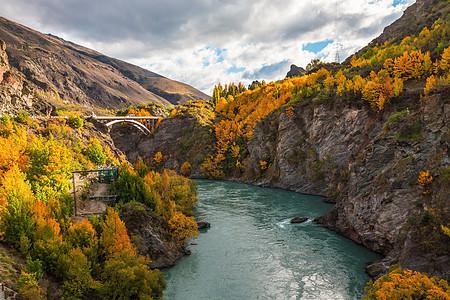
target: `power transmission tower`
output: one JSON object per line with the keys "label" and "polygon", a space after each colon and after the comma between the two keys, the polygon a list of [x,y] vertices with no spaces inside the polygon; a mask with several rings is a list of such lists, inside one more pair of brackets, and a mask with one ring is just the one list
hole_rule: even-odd
{"label": "power transmission tower", "polygon": [[335,25],[335,33],[336,31],[335,42],[336,46],[335,51],[335,62],[340,63],[339,50],[340,52],[340,40],[339,25],[341,20],[339,0],[336,0],[336,6]]}

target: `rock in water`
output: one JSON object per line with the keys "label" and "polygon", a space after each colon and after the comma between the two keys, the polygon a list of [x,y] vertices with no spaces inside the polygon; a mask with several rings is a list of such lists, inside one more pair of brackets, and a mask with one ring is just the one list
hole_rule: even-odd
{"label": "rock in water", "polygon": [[297,217],[293,217],[295,218],[291,219],[290,223],[293,224],[302,223],[308,220],[308,218]]}
{"label": "rock in water", "polygon": [[203,221],[199,221],[201,222],[197,222],[198,228],[198,229],[202,229],[211,227],[211,224],[209,222]]}

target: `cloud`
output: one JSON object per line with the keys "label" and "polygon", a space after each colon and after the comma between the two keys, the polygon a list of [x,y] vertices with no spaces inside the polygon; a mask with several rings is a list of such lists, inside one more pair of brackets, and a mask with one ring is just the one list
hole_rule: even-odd
{"label": "cloud", "polygon": [[[283,78],[292,64],[305,67],[310,60],[317,57],[327,60],[334,60],[335,50],[339,46],[341,60],[366,44],[382,32],[383,28],[400,16],[402,12],[414,0],[337,0],[338,2],[323,0],[309,1],[287,0],[262,0],[258,1],[242,0],[193,0],[189,1],[169,0],[68,0],[64,1],[48,0],[0,0],[3,16],[43,32],[51,33],[112,56],[137,64],[161,75],[187,83],[209,94],[216,83],[240,82],[247,84],[254,80],[275,80]],[[319,43],[324,41],[334,41],[321,50],[304,47],[305,45]]]}

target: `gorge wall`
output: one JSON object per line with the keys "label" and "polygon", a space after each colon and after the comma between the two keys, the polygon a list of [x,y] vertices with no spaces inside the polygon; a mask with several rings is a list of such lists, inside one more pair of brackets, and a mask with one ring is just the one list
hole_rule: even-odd
{"label": "gorge wall", "polygon": [[[386,271],[390,264],[399,263],[404,267],[449,279],[450,273],[450,240],[437,226],[437,219],[448,225],[450,208],[449,189],[450,160],[448,153],[450,138],[449,123],[450,105],[449,101],[450,87],[446,86],[423,98],[418,91],[407,91],[403,97],[394,101],[384,112],[377,114],[364,105],[332,99],[300,102],[294,108],[294,115],[290,116],[281,111],[274,111],[256,126],[253,137],[248,144],[248,155],[244,162],[244,173],[227,179],[264,186],[278,187],[304,193],[322,195],[337,203],[331,212],[315,221],[385,256],[383,260],[372,264],[367,270],[375,276]],[[206,139],[213,140],[213,128],[198,123],[194,117],[185,116],[165,119],[152,137],[138,136],[132,142],[128,140],[116,141],[116,146],[122,148],[121,144],[129,144],[125,152],[132,161],[140,157],[150,161],[158,150],[167,155],[166,166],[178,170],[184,161],[192,161],[194,177],[202,176],[199,170],[201,159],[209,155],[212,147],[207,147]],[[418,184],[418,178],[421,171],[429,171],[433,178],[430,195],[424,195]],[[269,166],[262,171],[260,167],[260,161],[266,161]]]}

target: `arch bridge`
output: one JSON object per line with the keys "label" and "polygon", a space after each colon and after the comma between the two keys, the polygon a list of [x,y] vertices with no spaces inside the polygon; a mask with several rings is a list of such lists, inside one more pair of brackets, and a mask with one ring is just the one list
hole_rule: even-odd
{"label": "arch bridge", "polygon": [[151,129],[155,127],[160,117],[148,116],[134,116],[130,115],[126,116],[97,116],[93,115],[92,118],[105,125],[109,128],[115,124],[120,123],[127,123],[133,126],[142,132],[146,135],[151,134]]}

